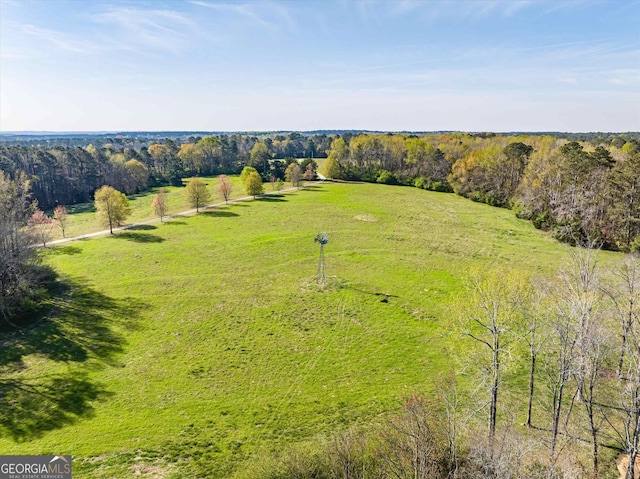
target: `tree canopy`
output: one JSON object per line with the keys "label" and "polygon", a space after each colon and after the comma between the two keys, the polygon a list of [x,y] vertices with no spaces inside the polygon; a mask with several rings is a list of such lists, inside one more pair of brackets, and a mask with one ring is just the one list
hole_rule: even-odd
{"label": "tree canopy", "polygon": [[184,193],[187,200],[191,206],[196,208],[196,212],[199,212],[199,209],[211,201],[211,194],[203,181],[198,178],[192,178],[186,186]]}
{"label": "tree canopy", "polygon": [[264,188],[261,176],[256,172],[250,172],[246,178],[244,182],[244,186],[247,194],[255,197],[259,195],[264,193]]}
{"label": "tree canopy", "polygon": [[113,234],[113,228],[121,226],[123,222],[129,215],[131,211],[127,197],[121,192],[110,186],[106,185],[95,191],[94,200],[97,217],[101,224],[109,227],[110,233]]}

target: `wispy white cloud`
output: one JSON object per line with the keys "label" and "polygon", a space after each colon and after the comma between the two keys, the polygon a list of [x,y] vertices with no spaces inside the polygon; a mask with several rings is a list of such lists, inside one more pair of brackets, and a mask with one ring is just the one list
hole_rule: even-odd
{"label": "wispy white cloud", "polygon": [[93,54],[100,50],[100,46],[89,40],[78,38],[68,34],[50,29],[30,24],[25,24],[20,26],[19,30],[21,34],[41,41],[47,46],[53,46],[65,51],[84,54]]}
{"label": "wispy white cloud", "polygon": [[533,5],[533,2],[528,0],[521,0],[517,1],[510,2],[503,8],[503,15],[508,17],[513,15],[519,11],[524,9]]}
{"label": "wispy white cloud", "polygon": [[420,8],[424,5],[424,2],[417,0],[401,0],[396,2],[392,7],[392,12],[395,13],[402,14],[409,13]]}
{"label": "wispy white cloud", "polygon": [[635,69],[617,69],[609,71],[606,77],[606,81],[614,85],[621,86],[630,86],[634,87],[640,91],[640,67]]}
{"label": "wispy white cloud", "polygon": [[542,10],[542,14],[545,15],[551,14],[563,10],[571,10],[579,8],[589,4],[598,3],[597,0],[559,0],[555,1],[541,3],[546,7]]}
{"label": "wispy white cloud", "polygon": [[197,24],[184,13],[170,10],[143,9],[128,7],[110,8],[104,12],[92,16],[91,20],[98,23],[111,25],[127,35],[118,42],[114,41],[112,45],[118,45],[127,49],[140,50],[140,47],[174,53],[179,53],[191,44],[193,37],[203,35]]}
{"label": "wispy white cloud", "polygon": [[190,3],[197,6],[214,10],[223,13],[230,13],[248,21],[253,24],[264,27],[271,30],[276,30],[281,28],[283,23],[289,28],[295,27],[295,23],[292,18],[287,8],[281,3],[270,2],[240,3],[214,3],[198,0],[192,0]]}
{"label": "wispy white cloud", "polygon": [[442,0],[427,1],[417,0],[402,0],[397,2],[393,1],[387,3],[393,14],[420,14],[432,21],[443,19],[464,20],[474,20],[483,18],[493,15],[498,15],[504,17],[509,17],[524,9],[536,5],[532,0],[517,0],[513,1],[505,0],[464,0],[460,1]]}
{"label": "wispy white cloud", "polygon": [[103,53],[124,51],[140,53],[181,53],[206,35],[199,26],[184,13],[170,10],[146,9],[127,7],[112,7],[97,13],[82,12],[77,15],[87,25],[95,24],[95,28],[87,30],[79,29],[64,31],[42,26],[34,23],[21,23],[16,20],[2,22],[2,43],[0,50],[2,57],[15,59],[41,57],[53,51],[79,55],[94,55]]}

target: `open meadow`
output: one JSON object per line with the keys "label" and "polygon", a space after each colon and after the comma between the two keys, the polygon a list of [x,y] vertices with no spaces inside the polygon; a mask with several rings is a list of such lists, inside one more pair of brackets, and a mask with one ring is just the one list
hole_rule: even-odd
{"label": "open meadow", "polygon": [[[127,224],[144,221],[154,218],[152,202],[156,192],[164,190],[167,194],[168,215],[175,214],[192,208],[183,194],[185,188],[172,186],[154,187],[146,192],[129,196],[131,210],[131,214],[127,219]],[[98,223],[95,215],[96,211],[93,203],[82,203],[68,207],[68,218],[65,233],[66,238],[79,236],[104,230],[105,226]],[[246,196],[238,176],[229,176],[233,186],[230,199],[235,199]],[[201,178],[211,192],[217,184],[217,177],[203,177]],[[63,238],[61,231],[56,225],[51,228],[51,240],[58,240]],[[213,192],[211,203],[218,203],[224,201]],[[267,185],[265,189],[269,190],[271,186]]]}
{"label": "open meadow", "polygon": [[[301,190],[208,210],[196,215],[134,228],[103,238],[75,242],[43,251],[44,259],[60,276],[59,296],[44,319],[5,341],[0,352],[0,370],[12,388],[0,398],[0,449],[5,454],[73,454],[75,478],[171,477],[231,477],[261,449],[277,449],[357,423],[367,423],[398,407],[400,399],[412,391],[433,392],[433,381],[456,360],[450,352],[455,342],[449,305],[462,290],[467,269],[503,267],[553,275],[569,250],[509,211],[475,203],[458,196],[403,187],[352,183],[323,183]],[[329,284],[320,288],[315,282],[319,249],[312,239],[322,230],[331,238],[325,250]],[[152,194],[134,200],[149,203]]]}

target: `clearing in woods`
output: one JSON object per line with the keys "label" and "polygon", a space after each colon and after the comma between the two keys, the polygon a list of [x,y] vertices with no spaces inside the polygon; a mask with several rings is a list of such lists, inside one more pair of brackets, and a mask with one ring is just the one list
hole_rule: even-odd
{"label": "clearing in woods", "polygon": [[[339,429],[356,421],[365,422],[398,407],[400,398],[415,390],[431,391],[434,378],[449,365],[448,347],[452,342],[448,304],[462,286],[468,266],[512,266],[534,272],[553,273],[568,250],[509,211],[469,201],[458,196],[383,185],[326,183],[303,190],[232,205],[122,232],[110,237],[76,242],[44,251],[45,260],[61,278],[60,295],[45,319],[18,336],[4,338],[0,355],[1,388],[0,449],[4,454],[73,454],[75,478],[139,477],[228,477],[261,447],[278,448]],[[318,250],[313,237],[325,230],[331,239],[325,248],[328,282],[324,289],[315,284]],[[152,194],[140,199],[150,204]]]}

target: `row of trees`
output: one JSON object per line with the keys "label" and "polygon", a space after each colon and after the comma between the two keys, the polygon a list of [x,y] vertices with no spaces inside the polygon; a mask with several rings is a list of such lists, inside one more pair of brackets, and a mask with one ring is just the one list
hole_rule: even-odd
{"label": "row of trees", "polygon": [[[65,238],[68,222],[68,212],[64,205],[55,206],[52,218],[38,208],[37,202],[32,199],[31,184],[24,173],[18,173],[15,181],[0,170],[0,318],[10,323],[19,312],[37,305],[37,299],[42,294],[43,274],[34,245],[39,243],[46,247],[53,229],[57,224]],[[96,189],[93,196],[97,220],[113,234],[113,229],[122,225],[132,212],[126,194],[111,186],[105,185]],[[185,200],[197,210],[210,203],[212,196],[205,183],[200,178],[192,178],[184,189]],[[246,193],[255,197],[264,192],[263,180],[254,167],[245,167],[241,177]],[[230,199],[234,184],[227,175],[219,175],[214,191],[225,203]],[[153,199],[152,206],[155,214],[162,220],[169,210],[167,191],[160,190]],[[286,175],[294,186],[299,186],[303,175],[299,164],[295,162],[289,165]],[[273,189],[282,189],[283,181],[272,181]],[[309,164],[307,175],[315,174],[314,164]]]}
{"label": "row of trees", "polygon": [[[120,146],[72,148],[0,147],[0,168],[14,181],[23,174],[30,181],[33,197],[43,209],[89,201],[97,187],[107,184],[127,194],[143,191],[150,186],[165,184],[181,185],[183,177],[237,173],[245,166],[252,166],[264,181],[285,179],[293,159],[273,159],[281,154],[303,153],[309,155],[320,155],[319,146],[330,144],[325,168],[327,177],[409,185],[439,191],[452,191],[475,200],[493,205],[513,208],[520,217],[533,220],[535,227],[552,230],[558,239],[569,242],[597,238],[608,248],[629,251],[640,248],[640,142],[635,139],[624,141],[619,136],[609,143],[596,145],[565,141],[549,136],[470,135],[456,133],[424,136],[392,134],[364,134],[339,137],[291,135],[259,138],[251,136],[233,135],[188,138],[181,144],[169,140],[136,149]],[[311,158],[300,165],[304,176]]]}
{"label": "row of trees", "polygon": [[100,148],[90,145],[82,147],[46,147],[0,146],[0,169],[15,181],[22,173],[29,179],[33,196],[42,209],[52,209],[59,204],[68,205],[90,201],[95,190],[106,183],[128,195],[146,190],[150,186],[168,184],[180,186],[184,177],[239,173],[245,165],[255,167],[265,182],[273,176],[277,179],[284,179],[286,167],[297,157],[311,158],[326,155],[325,150],[329,148],[331,139],[325,135],[308,136],[292,133],[286,137],[282,136],[260,138],[253,136],[231,135],[211,136],[202,138],[192,137],[180,144],[168,139],[137,148],[108,143]]}
{"label": "row of trees", "polygon": [[[127,217],[132,213],[127,196],[112,186],[104,185],[96,190],[94,194],[94,204],[97,218],[100,224],[108,228],[113,235],[113,228],[121,226]],[[33,201],[28,208],[34,212],[26,221],[26,225],[31,239],[41,243],[45,248],[55,224],[59,227],[64,239],[67,226],[68,214],[66,207],[62,205],[56,206],[51,217],[37,207],[37,202]],[[200,178],[196,177],[188,181],[184,191],[186,201],[199,212],[200,208],[210,203],[212,196],[205,183]],[[302,179],[313,180],[316,176],[316,166],[314,161],[305,162],[307,168],[303,174],[300,164],[294,161],[288,165],[284,175],[294,187],[300,187]],[[254,167],[247,166],[242,171],[240,179],[247,194],[256,197],[264,193],[264,187],[262,178]],[[154,213],[162,221],[169,211],[167,192],[161,188],[152,201],[152,208]],[[233,189],[233,183],[229,176],[223,174],[218,176],[217,183],[214,189],[215,194],[228,203]],[[282,189],[284,182],[272,175],[271,180],[273,191]],[[19,223],[24,227],[25,222]]]}
{"label": "row of trees", "polygon": [[221,134],[166,132],[128,132],[119,135],[105,134],[83,134],[75,136],[36,135],[3,135],[0,139],[0,146],[25,146],[49,149],[57,147],[73,148],[78,147],[85,147],[90,144],[100,148],[122,152],[126,149],[139,151],[146,149],[155,144],[164,144],[168,140],[179,147],[183,144],[188,143],[194,144],[207,137],[214,137],[220,141],[224,148],[237,153],[246,160],[248,153],[254,144],[260,142],[264,143],[274,158],[324,158],[331,142],[331,133],[335,136],[335,132],[315,132],[302,134],[297,132],[272,132]]}
{"label": "row of trees", "polygon": [[640,249],[640,143],[636,139],[621,144],[619,140],[608,145],[586,145],[571,141],[567,142],[550,136],[533,136],[511,137],[499,135],[482,136],[448,134],[421,137],[397,135],[358,135],[347,141],[343,138],[334,138],[325,166],[325,173],[328,177],[349,180],[377,181],[381,183],[410,185],[438,191],[453,191],[472,200],[513,209],[520,217],[532,220],[536,227],[551,230],[559,240],[572,243],[598,239],[607,248],[628,251]]}
{"label": "row of trees", "polygon": [[[625,142],[618,136],[609,144],[591,145],[564,141],[548,136],[522,136],[447,134],[418,137],[414,135],[345,135],[341,137],[318,137],[319,145],[332,140],[325,169],[329,177],[411,185],[439,191],[453,191],[477,201],[513,208],[520,217],[531,219],[537,227],[553,230],[558,239],[569,242],[599,238],[607,248],[631,251],[640,247],[640,202],[639,198],[640,144],[635,138]],[[127,194],[143,191],[151,185],[168,184],[181,185],[184,176],[237,173],[246,165],[254,168],[264,181],[283,179],[293,160],[274,160],[284,145],[309,145],[313,138],[291,133],[286,137],[264,138],[236,135],[200,138],[192,137],[180,145],[169,139],[140,149],[87,146],[83,148],[0,147],[0,167],[13,181],[23,175],[30,181],[33,196],[43,209],[89,201],[97,187],[107,184]],[[304,175],[312,160],[308,159],[301,166]]]}

